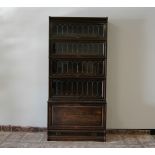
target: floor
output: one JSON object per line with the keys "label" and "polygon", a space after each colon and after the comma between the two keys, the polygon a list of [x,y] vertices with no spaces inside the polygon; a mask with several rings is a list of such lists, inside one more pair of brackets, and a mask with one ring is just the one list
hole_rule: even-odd
{"label": "floor", "polygon": [[83,141],[85,142],[79,141],[46,141],[46,132],[0,132],[0,148],[142,148],[146,147],[146,148],[150,147],[154,148],[155,146],[155,135],[143,134],[107,134],[107,142],[103,142]]}

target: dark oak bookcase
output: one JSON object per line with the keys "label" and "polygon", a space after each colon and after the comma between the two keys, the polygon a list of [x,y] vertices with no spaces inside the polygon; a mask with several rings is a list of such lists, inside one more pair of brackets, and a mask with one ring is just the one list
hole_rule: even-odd
{"label": "dark oak bookcase", "polygon": [[107,59],[107,30],[108,18],[106,17],[102,18],[74,17],[49,17],[49,88],[48,111],[48,129],[47,134],[48,140],[87,140],[106,141],[106,81]]}

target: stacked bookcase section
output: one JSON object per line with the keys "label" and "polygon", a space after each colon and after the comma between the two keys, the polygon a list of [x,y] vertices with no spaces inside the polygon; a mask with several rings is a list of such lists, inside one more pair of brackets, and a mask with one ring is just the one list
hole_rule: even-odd
{"label": "stacked bookcase section", "polygon": [[48,140],[89,140],[106,141],[106,83],[107,49],[107,23],[108,19],[107,17],[103,18],[71,17],[50,17],[49,20],[49,88],[48,111]]}

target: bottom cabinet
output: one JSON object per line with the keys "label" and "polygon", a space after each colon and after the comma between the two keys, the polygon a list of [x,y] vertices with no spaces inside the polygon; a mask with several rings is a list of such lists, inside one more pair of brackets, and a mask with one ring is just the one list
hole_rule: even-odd
{"label": "bottom cabinet", "polygon": [[50,115],[48,116],[50,121],[48,123],[48,140],[90,140],[105,141],[105,140],[106,132],[105,134],[106,124],[105,122],[106,118],[106,104],[104,104],[100,106],[93,105],[89,106],[69,105],[54,105],[49,103],[49,113]]}

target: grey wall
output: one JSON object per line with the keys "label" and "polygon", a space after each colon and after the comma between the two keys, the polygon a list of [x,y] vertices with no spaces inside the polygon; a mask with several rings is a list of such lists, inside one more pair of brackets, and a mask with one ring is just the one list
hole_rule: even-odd
{"label": "grey wall", "polygon": [[8,125],[35,126],[46,127],[47,121],[47,110],[48,88],[48,16],[94,16],[98,17],[109,16],[108,44],[108,64],[107,99],[108,103],[107,110],[107,128],[117,128],[121,129],[128,128],[134,129],[139,128],[155,128],[155,68],[154,70],[155,62],[155,20],[154,16],[155,12],[155,8],[0,8],[0,125]]}

